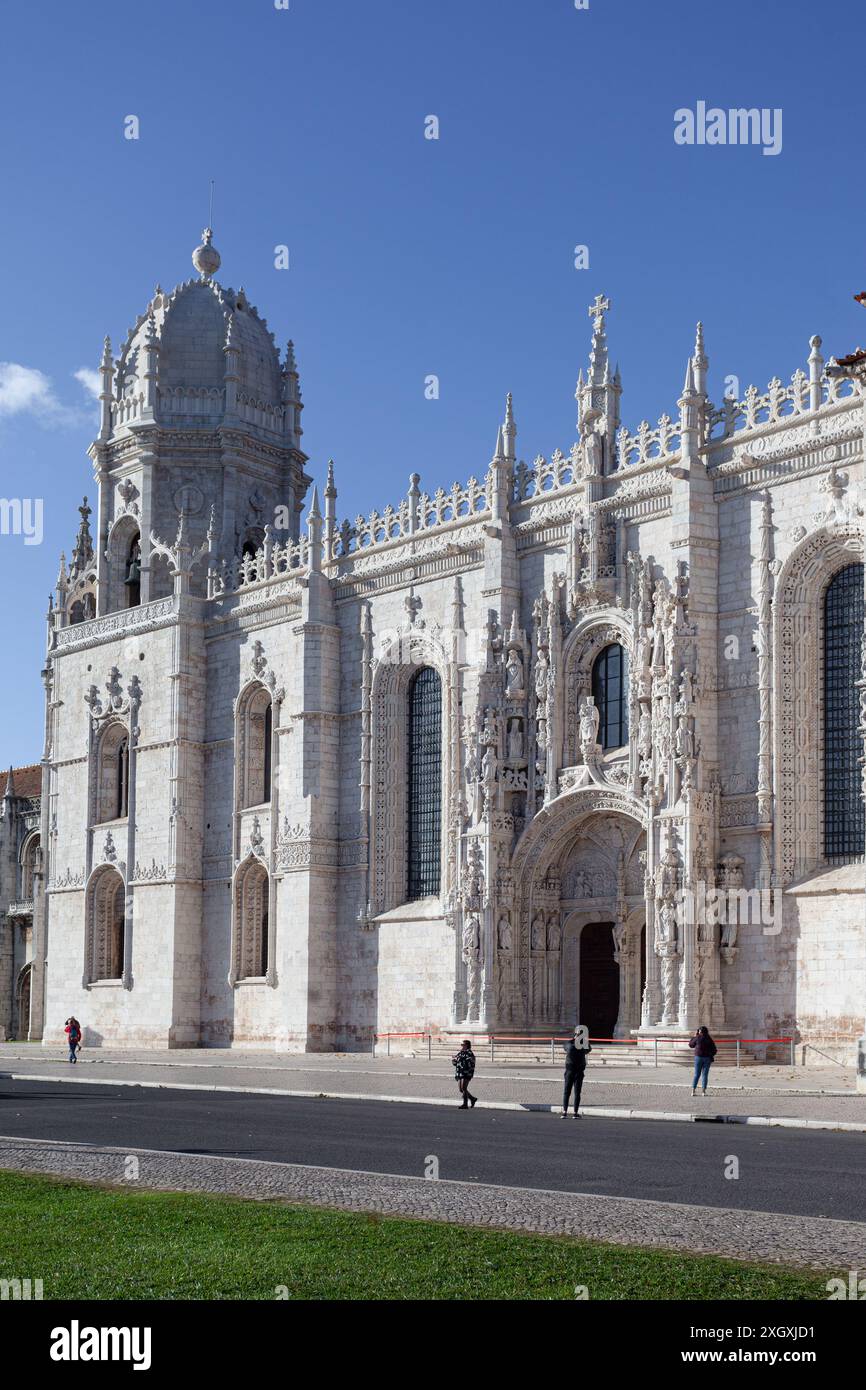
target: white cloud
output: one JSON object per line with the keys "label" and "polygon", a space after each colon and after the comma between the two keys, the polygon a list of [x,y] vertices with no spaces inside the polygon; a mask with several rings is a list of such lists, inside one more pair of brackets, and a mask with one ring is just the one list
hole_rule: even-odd
{"label": "white cloud", "polygon": [[50,379],[37,369],[26,367],[16,363],[2,362],[0,366],[0,416],[9,416],[24,413],[33,413],[42,409],[51,409],[55,406]]}
{"label": "white cloud", "polygon": [[47,375],[38,369],[11,362],[0,362],[0,419],[26,415],[33,417],[42,427],[53,428],[72,427],[91,422],[90,412],[77,407],[67,407],[57,398],[52,381]]}
{"label": "white cloud", "polygon": [[102,388],[100,373],[96,370],[84,367],[79,369],[73,373],[74,377],[94,399],[98,399]]}

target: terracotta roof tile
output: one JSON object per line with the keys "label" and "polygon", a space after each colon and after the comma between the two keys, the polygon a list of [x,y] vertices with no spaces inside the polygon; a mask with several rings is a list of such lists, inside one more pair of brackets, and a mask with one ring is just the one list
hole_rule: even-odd
{"label": "terracotta roof tile", "polygon": [[[12,768],[12,783],[14,795],[25,798],[35,797],[41,795],[42,771],[40,764]],[[8,771],[2,771],[0,775],[0,797],[5,795],[9,776]]]}

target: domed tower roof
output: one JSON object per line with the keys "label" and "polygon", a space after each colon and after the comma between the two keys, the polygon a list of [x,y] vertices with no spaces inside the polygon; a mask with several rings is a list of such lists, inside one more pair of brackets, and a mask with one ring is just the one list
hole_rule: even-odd
{"label": "domed tower roof", "polygon": [[240,417],[269,434],[284,434],[286,383],[274,337],[243,291],[220,285],[213,277],[221,262],[208,228],[191,258],[201,277],[185,281],[168,294],[158,287],[146,309],[130,330],[116,360],[112,393],[117,404],[112,411],[115,428],[149,416],[163,425],[214,427],[228,417]]}

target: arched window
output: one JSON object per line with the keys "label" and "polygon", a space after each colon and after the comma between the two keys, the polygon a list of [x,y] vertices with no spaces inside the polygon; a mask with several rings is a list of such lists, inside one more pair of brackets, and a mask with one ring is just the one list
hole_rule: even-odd
{"label": "arched window", "polygon": [[141,554],[140,537],[137,532],[132,540],[128,551],[124,584],[126,595],[126,606],[130,608],[138,606],[141,600]]}
{"label": "arched window", "polygon": [[235,972],[238,979],[252,978],[259,979],[267,976],[269,941],[269,881],[266,867],[257,861],[251,861],[240,870],[236,884],[236,957]]}
{"label": "arched window", "polygon": [[129,787],[129,739],[126,726],[119,722],[110,722],[102,734],[98,748],[95,819],[96,824],[126,817],[128,813]]}
{"label": "arched window", "polygon": [[128,737],[123,737],[117,750],[115,768],[116,791],[115,814],[116,819],[126,817],[128,813],[129,773],[129,742]]}
{"label": "arched window", "polygon": [[859,703],[855,682],[860,678],[861,649],[864,627],[864,588],[863,565],[856,563],[844,567],[831,580],[824,597],[824,640],[823,661],[824,683],[824,853],[828,860],[860,856],[864,851],[864,806],[862,798],[859,759],[862,755],[862,739],[858,729]]}
{"label": "arched window", "polygon": [[431,667],[424,667],[415,676],[409,689],[408,772],[408,875],[407,896],[410,901],[438,895],[440,890],[441,817],[441,683],[438,673]]}
{"label": "arched window", "polygon": [[592,695],[600,716],[599,729],[599,740],[604,750],[620,748],[628,742],[628,659],[623,647],[617,642],[603,649],[594,662],[592,670]]}
{"label": "arched window", "polygon": [[110,867],[98,872],[91,885],[88,897],[88,952],[87,975],[91,982],[121,979],[123,974],[125,943],[125,886],[119,873]]}
{"label": "arched window", "polygon": [[271,800],[273,717],[271,695],[265,686],[255,686],[242,698],[238,722],[238,751],[240,774],[239,809],[260,805]]}
{"label": "arched window", "polygon": [[34,833],[24,846],[21,862],[21,890],[20,897],[22,901],[31,902],[34,897],[34,880],[40,843],[39,836]]}

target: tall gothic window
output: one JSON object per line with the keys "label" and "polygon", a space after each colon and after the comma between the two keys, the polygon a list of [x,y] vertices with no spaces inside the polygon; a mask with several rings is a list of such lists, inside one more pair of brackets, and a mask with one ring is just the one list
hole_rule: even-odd
{"label": "tall gothic window", "polygon": [[21,891],[20,896],[22,900],[28,902],[34,899],[34,882],[40,842],[38,835],[34,835],[26,842],[21,861]]}
{"label": "tall gothic window", "polygon": [[95,824],[126,817],[128,813],[129,785],[129,738],[125,725],[113,720],[102,732],[97,751]]}
{"label": "tall gothic window", "polygon": [[600,714],[599,739],[604,750],[622,747],[628,742],[628,662],[626,653],[620,644],[616,643],[605,647],[595,660],[592,670],[592,693],[595,705]]}
{"label": "tall gothic window", "polygon": [[438,674],[432,667],[423,667],[413,679],[409,692],[408,779],[408,897],[410,901],[438,895],[440,888],[441,810],[441,682]]}
{"label": "tall gothic window", "polygon": [[862,754],[862,741],[858,730],[859,710],[858,692],[855,683],[860,677],[861,642],[864,629],[864,582],[862,564],[851,564],[840,570],[828,585],[824,600],[824,849],[827,860],[841,859],[862,854],[864,850],[864,806],[861,794],[859,759]]}
{"label": "tall gothic window", "polygon": [[239,803],[240,809],[269,802],[272,792],[272,759],[273,713],[270,693],[265,686],[255,685],[247,691],[240,706],[238,727],[240,768]]}
{"label": "tall gothic window", "polygon": [[123,971],[125,944],[125,886],[119,874],[113,868],[105,868],[99,872],[90,886],[88,910],[88,979],[92,981],[121,979]]}
{"label": "tall gothic window", "polygon": [[121,742],[116,755],[116,793],[115,814],[116,818],[126,817],[128,813],[129,777],[129,739],[125,736]]}
{"label": "tall gothic window", "polygon": [[236,884],[236,974],[239,979],[261,979],[267,975],[269,940],[269,880],[267,871],[261,863],[252,861],[240,871]]}
{"label": "tall gothic window", "polygon": [[126,594],[126,606],[130,608],[138,606],[141,600],[141,554],[140,537],[137,533],[132,540],[127,556],[126,571],[124,586]]}

